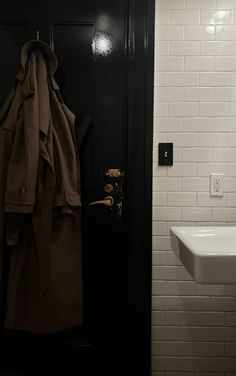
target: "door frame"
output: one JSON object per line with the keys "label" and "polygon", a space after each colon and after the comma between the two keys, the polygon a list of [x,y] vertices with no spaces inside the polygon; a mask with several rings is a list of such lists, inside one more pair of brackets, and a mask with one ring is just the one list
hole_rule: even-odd
{"label": "door frame", "polygon": [[127,231],[125,235],[126,251],[126,269],[127,299],[126,303],[127,311],[127,354],[129,366],[127,374],[134,374],[140,376],[150,375],[151,370],[151,286],[152,248],[152,155],[153,121],[154,69],[154,44],[155,10],[155,0],[128,0],[128,16],[127,25],[128,29],[127,52],[127,130],[126,158],[125,165],[127,169],[126,174],[125,217]]}

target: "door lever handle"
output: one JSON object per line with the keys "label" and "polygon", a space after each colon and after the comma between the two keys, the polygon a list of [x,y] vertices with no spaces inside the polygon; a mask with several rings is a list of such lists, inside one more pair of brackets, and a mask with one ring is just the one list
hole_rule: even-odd
{"label": "door lever handle", "polygon": [[113,197],[109,196],[106,196],[103,200],[99,200],[97,201],[91,202],[88,204],[89,206],[94,205],[104,205],[109,207],[113,206],[114,202],[114,201]]}

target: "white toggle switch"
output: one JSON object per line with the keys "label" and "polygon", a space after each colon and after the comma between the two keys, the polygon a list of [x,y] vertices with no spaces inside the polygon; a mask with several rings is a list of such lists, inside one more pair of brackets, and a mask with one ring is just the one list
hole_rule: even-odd
{"label": "white toggle switch", "polygon": [[210,190],[210,195],[213,196],[223,196],[224,194],[224,174],[221,174],[211,173]]}

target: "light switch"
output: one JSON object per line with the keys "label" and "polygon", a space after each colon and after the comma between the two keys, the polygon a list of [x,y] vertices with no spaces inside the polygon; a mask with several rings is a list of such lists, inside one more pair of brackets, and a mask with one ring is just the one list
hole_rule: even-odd
{"label": "light switch", "polygon": [[159,165],[162,166],[172,166],[173,164],[173,143],[160,143],[158,144],[159,154]]}

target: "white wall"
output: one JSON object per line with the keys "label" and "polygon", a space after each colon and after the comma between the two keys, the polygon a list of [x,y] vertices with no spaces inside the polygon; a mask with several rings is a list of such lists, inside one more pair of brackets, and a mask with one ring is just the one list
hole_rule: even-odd
{"label": "white wall", "polygon": [[[236,285],[199,285],[194,282],[173,253],[169,229],[171,225],[201,225],[236,224],[236,0],[156,0],[155,84],[153,190],[153,309],[152,333],[153,376],[213,376],[236,376]],[[158,142],[174,142],[174,167],[159,167],[157,163],[157,150]],[[225,173],[225,197],[209,197],[209,177],[211,172]]]}

